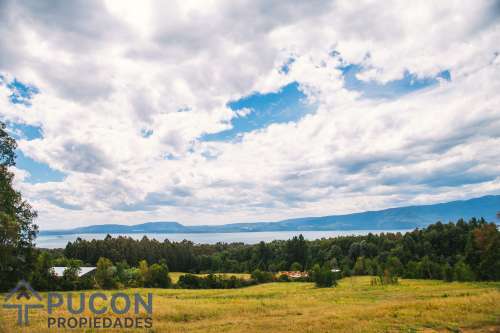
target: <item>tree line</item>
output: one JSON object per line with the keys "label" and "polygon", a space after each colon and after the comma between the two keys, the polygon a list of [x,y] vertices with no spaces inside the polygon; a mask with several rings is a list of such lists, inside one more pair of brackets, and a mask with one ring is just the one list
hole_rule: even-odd
{"label": "tree line", "polygon": [[473,218],[467,222],[461,219],[455,223],[445,223],[438,222],[425,228],[403,233],[392,233],[370,234],[363,236],[344,236],[307,241],[301,234],[288,240],[278,240],[267,243],[263,242],[253,245],[237,243],[195,244],[189,241],[173,242],[166,240],[162,242],[144,237],[138,241],[128,237],[112,237],[108,235],[105,239],[88,241],[79,238],[73,242],[69,242],[62,253],[67,258],[77,259],[94,266],[101,256],[116,262],[125,262],[131,266],[137,266],[142,259],[152,263],[165,262],[171,270],[195,273],[247,273],[256,270],[271,272],[290,270],[300,270],[309,271],[316,265],[333,269],[340,269],[342,276],[361,275],[383,275],[384,270],[389,270],[394,275],[406,278],[441,279],[449,281],[500,280],[500,234],[496,225],[481,219]]}
{"label": "tree line", "polygon": [[[145,260],[140,260],[137,267],[132,267],[123,261],[115,263],[103,256],[96,262],[96,270],[79,277],[80,268],[85,264],[80,260],[61,257],[52,259],[48,252],[40,252],[31,279],[32,286],[37,290],[42,291],[52,290],[64,291],[94,289],[150,288],[216,289],[227,289],[240,288],[263,283],[274,282],[291,282],[287,275],[278,275],[256,269],[252,272],[250,278],[246,278],[223,274],[211,274],[197,275],[189,273],[181,275],[176,283],[172,283],[168,266],[164,260],[151,265]],[[336,284],[337,276],[325,267],[321,268],[317,264],[309,276],[300,280],[308,282],[315,282],[318,287],[329,287]],[[66,268],[62,276],[57,276],[53,270],[53,266],[62,266]]]}

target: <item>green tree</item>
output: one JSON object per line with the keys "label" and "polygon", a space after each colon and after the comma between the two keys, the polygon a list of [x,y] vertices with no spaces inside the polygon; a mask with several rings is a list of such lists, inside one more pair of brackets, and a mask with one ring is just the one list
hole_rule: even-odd
{"label": "green tree", "polygon": [[319,264],[315,264],[309,274],[311,278],[314,282],[320,279],[321,269],[321,268]]}
{"label": "green tree", "polygon": [[302,234],[298,236],[294,236],[291,240],[286,241],[286,253],[288,258],[288,262],[290,265],[295,262],[297,262],[301,265],[302,269],[306,269],[307,264],[308,252],[308,245]]}
{"label": "green tree", "polygon": [[74,290],[78,289],[79,285],[79,281],[80,263],[78,260],[69,260],[68,265],[64,271],[63,273],[62,282],[62,288],[65,290]]}
{"label": "green tree", "polygon": [[296,262],[295,262],[291,264],[290,269],[292,271],[302,271],[302,265],[300,263]]}
{"label": "green tree", "polygon": [[365,267],[365,262],[364,257],[358,257],[355,263],[354,268],[354,274],[357,275],[364,275],[366,274]]}
{"label": "green tree", "polygon": [[469,265],[462,260],[459,260],[454,266],[453,270],[454,272],[454,280],[461,281],[473,281],[475,278],[474,274]]}
{"label": "green tree", "polygon": [[129,268],[129,264],[128,266],[127,262],[122,260],[122,261],[116,263],[115,268],[116,266],[116,277],[119,282],[124,285],[128,282],[128,276],[127,271]]}
{"label": "green tree", "polygon": [[400,275],[402,274],[403,270],[403,266],[399,258],[395,256],[389,256],[387,259],[386,268],[390,270],[393,274],[401,276]]}
{"label": "green tree", "polygon": [[428,257],[430,256],[424,256],[420,262],[419,265],[419,273],[420,277],[426,278],[429,279],[441,279],[443,275],[442,268],[439,264],[433,261]]}
{"label": "green tree", "polygon": [[43,291],[47,290],[54,289],[56,285],[56,276],[52,269],[53,264],[51,258],[47,252],[43,252],[38,255],[34,270],[33,272],[31,284],[36,290]]}
{"label": "green tree", "polygon": [[115,268],[110,260],[104,257],[100,257],[97,263],[96,271],[95,275],[95,279],[100,289],[112,289],[116,287]]}
{"label": "green tree", "polygon": [[412,279],[420,278],[419,263],[415,261],[409,261],[407,265],[404,273],[404,277],[407,278],[414,278]]}
{"label": "green tree", "polygon": [[326,265],[322,267],[319,266],[319,264],[315,264],[311,272],[311,277],[317,287],[330,287],[336,285],[336,280],[335,275]]}
{"label": "green tree", "polygon": [[446,263],[443,268],[443,277],[444,281],[451,282],[454,280],[454,270],[452,266],[448,263]]}
{"label": "green tree", "polygon": [[262,242],[258,243],[256,249],[255,247],[255,252],[252,259],[258,269],[265,270],[269,269],[268,268],[268,263],[272,254],[271,251],[264,241],[260,241]]}
{"label": "green tree", "polygon": [[33,222],[37,215],[31,206],[22,198],[21,193],[15,190],[12,185],[14,176],[8,169],[15,165],[15,157],[16,141],[5,132],[6,125],[0,121],[0,290],[6,290],[11,288],[21,279],[29,280],[36,262],[36,254],[34,250],[34,241],[36,237],[38,229]]}
{"label": "green tree", "polygon": [[377,266],[378,266],[375,261],[369,258],[365,257],[364,258],[364,270],[366,275],[371,275],[375,274],[377,270]]}
{"label": "green tree", "polygon": [[147,275],[148,279],[145,283],[145,287],[160,288],[168,288],[171,284],[171,280],[169,276],[169,272],[168,267],[164,261],[159,264],[154,264],[149,267],[149,271]]}
{"label": "green tree", "polygon": [[268,268],[270,272],[274,273],[278,272],[278,268],[276,264],[270,264]]}
{"label": "green tree", "polygon": [[141,260],[139,263],[140,281],[141,286],[148,287],[148,284],[151,279],[150,275],[150,271],[148,263],[146,260]]}
{"label": "green tree", "polygon": [[480,228],[475,229],[473,233],[476,247],[478,249],[479,253],[478,277],[483,280],[500,280],[500,233],[494,223],[482,225]]}

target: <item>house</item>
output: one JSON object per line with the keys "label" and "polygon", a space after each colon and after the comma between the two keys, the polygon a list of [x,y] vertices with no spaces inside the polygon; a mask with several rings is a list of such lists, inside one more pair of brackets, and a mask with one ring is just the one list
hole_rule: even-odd
{"label": "house", "polygon": [[[78,277],[81,277],[88,274],[96,269],[96,267],[80,267],[79,271],[78,272]],[[52,269],[54,272],[56,276],[61,277],[63,276],[64,272],[68,267],[64,267],[56,266],[57,267],[52,267]]]}
{"label": "house", "polygon": [[277,274],[280,275],[278,276],[285,275],[292,279],[297,278],[306,278],[309,276],[308,272],[294,271],[281,271]]}

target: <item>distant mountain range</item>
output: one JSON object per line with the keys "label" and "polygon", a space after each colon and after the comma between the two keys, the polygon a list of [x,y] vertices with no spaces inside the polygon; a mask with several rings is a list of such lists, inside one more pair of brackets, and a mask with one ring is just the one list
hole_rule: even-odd
{"label": "distant mountain range", "polygon": [[455,221],[460,218],[468,219],[472,217],[483,217],[488,221],[496,222],[496,213],[500,211],[500,195],[490,195],[463,201],[455,201],[437,204],[393,208],[376,211],[370,211],[341,215],[296,218],[273,222],[238,223],[221,225],[208,225],[186,226],[176,222],[151,222],[134,225],[125,225],[115,224],[95,225],[70,229],[58,230],[42,230],[39,234],[44,235],[84,234],[93,233],[126,234],[131,233],[221,233],[244,232],[281,231],[315,231],[338,230],[404,230],[423,227],[438,221],[446,222]]}

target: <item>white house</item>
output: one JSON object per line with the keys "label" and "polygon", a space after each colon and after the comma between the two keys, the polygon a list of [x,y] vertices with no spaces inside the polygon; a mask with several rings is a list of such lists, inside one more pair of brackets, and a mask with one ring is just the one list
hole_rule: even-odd
{"label": "white house", "polygon": [[[78,274],[78,277],[81,277],[95,270],[97,268],[95,267],[80,267]],[[54,272],[56,276],[61,277],[63,276],[64,272],[67,268],[68,267],[63,267],[55,266],[57,267],[52,267],[52,269]]]}

